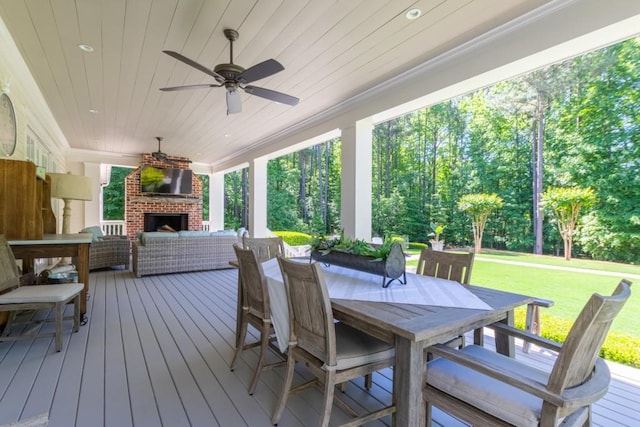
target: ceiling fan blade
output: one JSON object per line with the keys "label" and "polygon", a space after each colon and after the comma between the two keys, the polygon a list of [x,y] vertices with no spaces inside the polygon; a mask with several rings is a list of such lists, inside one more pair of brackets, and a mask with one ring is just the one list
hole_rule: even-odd
{"label": "ceiling fan blade", "polygon": [[244,89],[247,93],[271,100],[276,102],[293,106],[298,105],[299,99],[295,97],[279,92],[272,90],[260,87],[252,86],[246,86]]}
{"label": "ceiling fan blade", "polygon": [[164,53],[190,66],[199,70],[200,71],[213,77],[220,82],[224,82],[224,77],[212,70],[186,57],[179,53],[173,51],[163,50]]}
{"label": "ceiling fan blade", "polygon": [[223,85],[217,84],[200,84],[196,85],[187,85],[183,86],[173,87],[160,88],[159,90],[164,91],[174,91],[192,89],[207,88],[216,87],[220,87]]}
{"label": "ceiling fan blade", "polygon": [[237,81],[243,84],[250,83],[267,77],[277,73],[284,70],[284,67],[277,61],[273,59],[270,59],[255,65],[247,69],[241,73],[237,77]]}
{"label": "ceiling fan blade", "polygon": [[240,94],[238,90],[234,89],[228,89],[226,94],[227,110],[227,115],[231,114],[240,113],[242,110]]}

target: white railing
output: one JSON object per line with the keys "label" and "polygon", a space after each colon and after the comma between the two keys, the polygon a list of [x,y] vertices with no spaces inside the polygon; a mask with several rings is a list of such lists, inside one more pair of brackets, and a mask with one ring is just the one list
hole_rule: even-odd
{"label": "white railing", "polygon": [[[104,235],[122,235],[126,234],[125,225],[125,220],[105,220],[100,223],[101,228]],[[202,231],[209,231],[210,227],[210,221],[202,221]]]}
{"label": "white railing", "polygon": [[125,220],[109,220],[107,221],[101,221],[100,225],[104,235],[122,235],[126,234],[125,227]]}

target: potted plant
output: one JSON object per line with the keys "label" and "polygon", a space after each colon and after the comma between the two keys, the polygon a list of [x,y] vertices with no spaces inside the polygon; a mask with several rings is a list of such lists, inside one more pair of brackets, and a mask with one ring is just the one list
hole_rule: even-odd
{"label": "potted plant", "polygon": [[444,230],[446,226],[435,223],[431,223],[431,228],[432,232],[428,236],[434,238],[430,240],[432,250],[443,251],[444,247],[444,240],[440,240],[440,235]]}

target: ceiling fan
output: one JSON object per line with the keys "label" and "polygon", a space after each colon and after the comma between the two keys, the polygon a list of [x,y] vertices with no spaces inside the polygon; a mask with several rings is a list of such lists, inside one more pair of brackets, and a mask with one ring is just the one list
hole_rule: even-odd
{"label": "ceiling fan", "polygon": [[239,88],[247,93],[280,103],[294,106],[299,102],[298,98],[276,91],[260,87],[249,85],[249,83],[265,78],[284,70],[283,66],[276,60],[270,59],[255,65],[247,69],[233,63],[233,42],[237,40],[239,36],[237,31],[230,29],[224,29],[224,34],[230,43],[230,59],[229,63],[218,64],[211,70],[200,64],[176,52],[166,50],[162,52],[216,79],[217,84],[203,84],[161,88],[162,91],[172,91],[188,89],[220,87],[224,86],[226,90],[227,114],[241,113],[241,102]]}
{"label": "ceiling fan", "polygon": [[175,163],[170,160],[169,161],[167,154],[161,151],[161,142],[163,139],[163,137],[155,137],[158,142],[158,151],[152,152],[151,154],[152,156],[156,161],[170,164],[174,164]]}

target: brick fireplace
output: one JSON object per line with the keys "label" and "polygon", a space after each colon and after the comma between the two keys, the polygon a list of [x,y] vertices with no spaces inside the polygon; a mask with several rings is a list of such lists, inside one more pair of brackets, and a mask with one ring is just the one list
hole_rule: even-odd
{"label": "brick fireplace", "polygon": [[[190,160],[180,157],[169,157],[172,165],[156,161],[150,154],[144,152],[141,164],[125,178],[125,219],[128,238],[135,239],[137,231],[149,231],[144,228],[157,228],[162,225],[168,225],[175,229],[192,230],[202,230],[202,182],[194,173],[192,183],[192,194],[180,196],[164,195],[153,195],[141,193],[140,174],[141,167],[148,165],[160,168],[170,167],[180,169],[189,169]],[[145,225],[145,214],[147,214],[147,222]],[[154,221],[149,220],[154,217]],[[160,221],[155,221],[158,217]]]}

